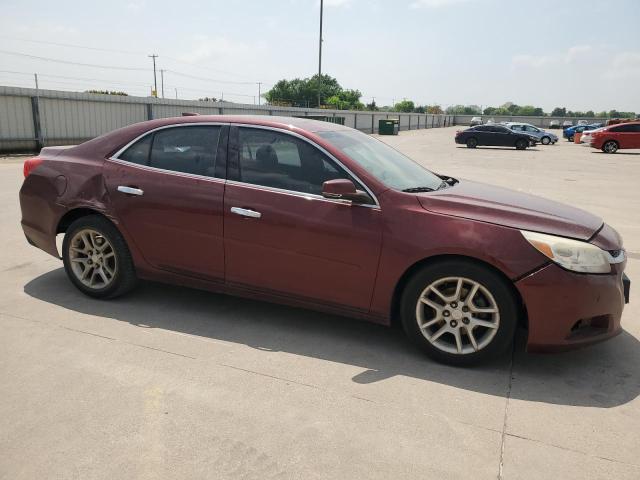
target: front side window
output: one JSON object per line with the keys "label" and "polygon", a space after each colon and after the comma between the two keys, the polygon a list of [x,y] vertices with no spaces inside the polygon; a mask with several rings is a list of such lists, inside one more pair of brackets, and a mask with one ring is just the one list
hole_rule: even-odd
{"label": "front side window", "polygon": [[146,136],[131,146],[120,155],[119,159],[129,162],[165,170],[214,177],[215,160],[221,126],[185,126],[161,129]]}
{"label": "front side window", "polygon": [[357,187],[362,188],[348,174],[335,164],[319,150],[308,143],[293,136],[270,130],[251,128],[239,128],[239,148],[240,152],[239,167],[239,181],[257,185],[305,193],[320,195],[324,181],[342,178],[353,180]]}

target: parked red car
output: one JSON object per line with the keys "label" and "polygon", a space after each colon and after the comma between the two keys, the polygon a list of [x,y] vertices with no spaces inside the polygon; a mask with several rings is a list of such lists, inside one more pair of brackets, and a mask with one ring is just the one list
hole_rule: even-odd
{"label": "parked red car", "polygon": [[25,180],[21,190],[22,226],[28,242],[57,257],[56,234],[65,234],[61,254],[69,279],[83,294],[106,299],[129,292],[139,279],[161,281],[317,309],[387,324],[399,318],[408,336],[435,359],[454,364],[470,364],[500,353],[511,343],[518,323],[527,327],[529,351],[567,349],[612,337],[621,331],[620,320],[630,283],[623,273],[626,261],[620,236],[598,217],[577,209],[523,193],[432,173],[375,138],[339,125],[306,119],[241,116],[191,116],[143,122],[123,128],[71,148],[44,148],[38,157],[25,161]]}
{"label": "parked red car", "polygon": [[640,149],[640,122],[630,122],[628,123],[622,123],[605,127],[594,132],[591,136],[590,142],[591,147],[599,149],[606,153],[614,153],[621,149]]}

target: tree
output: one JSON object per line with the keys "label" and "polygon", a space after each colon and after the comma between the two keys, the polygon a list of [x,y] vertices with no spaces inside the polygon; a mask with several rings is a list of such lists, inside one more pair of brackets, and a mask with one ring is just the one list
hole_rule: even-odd
{"label": "tree", "polygon": [[[276,105],[283,105],[318,108],[318,92],[320,91],[321,102],[326,102],[330,98],[340,94],[343,90],[337,80],[330,76],[325,74],[320,77],[317,74],[312,77],[303,79],[296,78],[292,80],[288,80],[284,79],[277,82],[264,96],[268,103]],[[353,90],[350,92],[357,92],[357,90]]]}
{"label": "tree", "polygon": [[559,108],[561,107],[555,107],[551,113],[551,116],[558,117],[563,117],[567,116],[567,112],[565,107]]}
{"label": "tree", "polygon": [[442,109],[439,105],[435,105],[426,107],[427,114],[442,114],[444,113]]}
{"label": "tree", "polygon": [[379,109],[376,104],[374,99],[372,102],[368,104],[366,104],[366,109],[370,111],[378,111]]}
{"label": "tree", "polygon": [[399,112],[410,113],[408,112],[413,112],[415,108],[414,102],[409,100],[404,100],[400,102],[399,102],[394,105],[394,110]]}
{"label": "tree", "polygon": [[118,91],[100,90],[86,90],[85,93],[100,94],[107,95],[128,96],[128,94],[122,91]]}
{"label": "tree", "polygon": [[426,111],[426,107],[424,106],[418,106],[414,108],[414,112],[424,114]]}
{"label": "tree", "polygon": [[200,101],[207,102],[217,102],[218,100],[214,97],[203,97],[205,98],[201,98],[197,99]]}

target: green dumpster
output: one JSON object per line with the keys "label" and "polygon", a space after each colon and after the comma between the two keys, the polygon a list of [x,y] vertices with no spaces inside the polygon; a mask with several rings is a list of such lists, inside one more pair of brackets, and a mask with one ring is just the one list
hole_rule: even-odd
{"label": "green dumpster", "polygon": [[379,135],[398,135],[399,129],[399,119],[380,119],[379,122]]}

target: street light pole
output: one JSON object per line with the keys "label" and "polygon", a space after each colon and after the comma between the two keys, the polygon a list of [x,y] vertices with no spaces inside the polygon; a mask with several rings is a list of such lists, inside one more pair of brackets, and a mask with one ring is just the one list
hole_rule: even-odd
{"label": "street light pole", "polygon": [[319,56],[318,79],[318,108],[320,108],[321,102],[321,89],[322,77],[321,79],[322,71],[322,46],[323,38],[322,34],[323,24],[323,0],[320,0],[320,17],[319,40]]}
{"label": "street light pole", "polygon": [[258,106],[262,105],[261,104],[261,86],[262,82],[257,82],[258,88]]}
{"label": "street light pole", "polygon": [[156,54],[151,54],[153,55],[148,55],[148,57],[152,58],[153,62],[154,82],[154,95],[157,99],[157,83],[156,64],[156,58],[159,56]]}
{"label": "street light pole", "polygon": [[164,69],[162,69],[160,70],[161,76],[161,92],[163,100],[165,98],[164,87]]}

